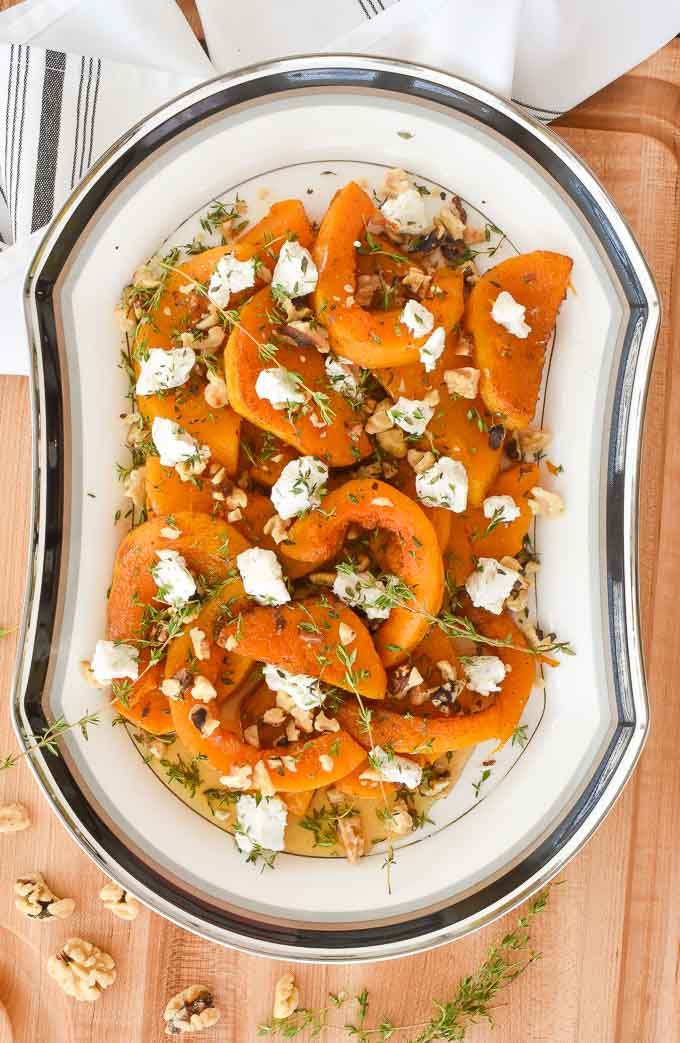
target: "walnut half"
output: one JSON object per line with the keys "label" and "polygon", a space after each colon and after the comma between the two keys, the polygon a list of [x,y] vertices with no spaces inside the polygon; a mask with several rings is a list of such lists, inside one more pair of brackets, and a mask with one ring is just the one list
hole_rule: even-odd
{"label": "walnut half", "polygon": [[275,985],[273,1011],[273,1017],[278,1020],[287,1018],[297,1010],[299,1003],[299,992],[292,974],[287,972],[277,980]]}
{"label": "walnut half", "polygon": [[110,882],[100,889],[99,896],[105,907],[118,918],[129,921],[135,919],[138,915],[140,907],[136,899],[116,883]]}
{"label": "walnut half", "polygon": [[78,1001],[93,1002],[99,998],[102,992],[114,982],[116,977],[115,963],[111,955],[102,951],[92,943],[75,937],[67,940],[60,951],[48,959],[47,966],[48,973],[60,986],[65,993]]}
{"label": "walnut half", "polygon": [[0,804],[0,833],[17,832],[28,828],[31,824],[30,816],[24,805],[18,802]]}
{"label": "walnut half", "polygon": [[209,989],[202,985],[194,985],[186,988],[170,999],[164,1011],[164,1019],[166,1023],[165,1034],[172,1035],[187,1033],[195,1033],[215,1025],[220,1020],[220,1012],[213,1004],[213,996]]}
{"label": "walnut half", "polygon": [[72,899],[60,899],[51,890],[40,873],[28,874],[17,879],[14,885],[14,891],[17,896],[15,903],[16,908],[30,918],[39,919],[47,919],[51,918],[64,919],[73,914],[76,902]]}

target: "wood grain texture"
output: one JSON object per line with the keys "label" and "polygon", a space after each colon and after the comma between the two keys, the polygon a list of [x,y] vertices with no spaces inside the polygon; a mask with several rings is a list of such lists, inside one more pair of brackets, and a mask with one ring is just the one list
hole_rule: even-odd
{"label": "wood grain texture", "polygon": [[[680,823],[680,767],[676,753],[680,706],[675,687],[680,679],[680,622],[675,595],[680,585],[680,448],[676,433],[680,409],[680,324],[672,279],[678,267],[678,148],[680,137],[680,41],[676,41],[563,119],[558,132],[592,165],[628,218],[647,255],[662,291],[665,318],[654,367],[646,420],[641,517],[642,602],[648,678],[653,714],[652,734],[635,777],[597,835],[569,868],[535,937],[544,959],[515,984],[498,1011],[496,1032],[482,1025],[470,1031],[470,1041],[577,1043],[680,1043],[680,1003],[677,973],[680,931],[680,861],[676,854]],[[248,957],[200,941],[144,910],[132,925],[115,920],[100,905],[96,894],[104,878],[73,843],[44,804],[24,764],[0,777],[0,801],[21,799],[31,808],[35,823],[28,832],[0,837],[0,1043],[161,1043],[160,1013],[168,997],[189,983],[211,984],[223,1015],[218,1027],[200,1038],[231,1043],[254,1043],[257,1022],[270,1013],[272,986],[283,965]],[[515,919],[511,917],[473,937],[414,958],[347,969],[286,965],[296,972],[305,1004],[320,1004],[328,990],[370,988],[374,1010],[406,1023],[428,1015],[432,998],[448,998],[458,977],[476,966],[489,943]],[[30,442],[26,380],[0,377],[0,469],[7,494],[0,530],[0,624],[19,620],[27,542]],[[71,933],[81,933],[112,953],[118,963],[119,981],[95,1006],[78,1005],[65,998],[45,973],[46,958]],[[29,923],[14,908],[10,887],[17,874],[40,869],[59,895],[76,897],[79,910],[67,924]],[[16,640],[0,642],[0,691],[7,702]],[[6,709],[0,716],[0,755],[14,746]]]}

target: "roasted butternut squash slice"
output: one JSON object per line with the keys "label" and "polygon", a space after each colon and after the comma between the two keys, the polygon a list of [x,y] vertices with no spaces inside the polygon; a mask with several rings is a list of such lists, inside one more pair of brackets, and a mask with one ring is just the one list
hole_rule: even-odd
{"label": "roasted butternut squash slice", "polygon": [[[466,308],[466,325],[474,340],[477,364],[481,372],[481,395],[490,412],[502,416],[511,428],[521,429],[529,425],[534,415],[540,388],[546,346],[554,328],[559,308],[566,294],[573,261],[569,257],[548,251],[535,251],[507,259],[485,273],[472,289]],[[495,301],[501,291],[507,291],[520,304],[526,307],[525,321],[532,328],[525,340],[516,337],[493,319],[491,313]]]}
{"label": "roasted butternut squash slice", "polygon": [[[159,665],[146,669],[143,675],[126,696],[125,699],[113,699],[112,709],[131,723],[147,731],[158,735],[167,734],[174,731],[169,701],[159,688],[162,678],[162,671]],[[143,671],[147,657],[140,656],[140,667]]]}
{"label": "roasted butternut squash slice", "polygon": [[271,487],[278,479],[285,466],[299,455],[293,448],[272,434],[244,420],[242,424],[240,446],[241,450],[239,472],[248,472],[254,481],[260,485]]}
{"label": "roasted butternut squash slice", "polygon": [[475,557],[492,557],[499,560],[506,555],[515,556],[522,548],[524,538],[528,533],[533,520],[533,515],[528,505],[530,490],[539,483],[539,467],[534,464],[519,464],[500,473],[488,492],[488,496],[511,496],[520,510],[520,517],[509,523],[500,523],[492,526],[492,519],[487,519],[480,508],[470,510],[462,516],[467,527]]}
{"label": "roasted butternut squash slice", "polygon": [[[208,284],[220,257],[231,252],[242,262],[254,257],[266,268],[272,271],[283,243],[289,237],[295,237],[303,246],[310,248],[314,236],[302,202],[292,199],[275,203],[265,217],[228,245],[214,247],[193,255],[177,266],[177,270],[168,273],[158,304],[150,316],[151,321],[140,326],[137,336],[137,346],[169,348],[178,334],[195,326],[207,310],[208,302],[204,294],[198,292],[182,292],[182,288],[192,283]],[[232,296],[229,307],[237,307],[253,290],[248,290]],[[265,279],[258,278],[256,288],[264,285]]]}
{"label": "roasted butternut squash slice", "polygon": [[[372,448],[360,422],[360,417],[345,398],[336,392],[328,382],[322,355],[313,349],[304,352],[280,343],[274,360],[263,358],[262,347],[276,338],[269,318],[276,307],[270,289],[265,287],[243,306],[239,324],[231,333],[225,353],[225,373],[230,401],[235,411],[258,427],[270,432],[302,453],[317,456],[333,467],[347,466],[370,454]],[[309,392],[323,394],[333,415],[331,422],[324,426],[317,406],[312,400],[289,416],[286,409],[276,409],[270,401],[259,397],[256,391],[256,382],[260,372],[278,366],[287,371],[298,374]]]}
{"label": "roasted butternut squash slice", "polygon": [[354,771],[346,775],[336,783],[336,789],[350,798],[359,799],[379,800],[395,794],[398,788],[397,784],[385,781],[376,781],[368,779],[362,779],[361,775],[369,771],[371,767],[367,757],[362,761]]}
{"label": "roasted butternut squash slice", "polygon": [[[250,605],[234,620],[225,625],[219,637],[220,643],[225,644],[231,636],[235,641],[234,650],[247,657],[272,664],[294,674],[304,674],[320,678],[326,684],[353,691],[355,686],[361,696],[373,699],[384,698],[386,686],[385,670],[374,646],[371,634],[352,610],[331,594],[290,603],[276,608]],[[343,622],[355,632],[355,639],[346,647],[340,642],[339,628]]]}
{"label": "roasted butternut squash slice", "polygon": [[[501,690],[487,708],[475,713],[447,717],[416,715],[410,710],[405,713],[381,707],[374,708],[371,723],[372,742],[383,747],[388,743],[397,753],[414,754],[426,748],[428,757],[437,757],[449,751],[466,748],[487,739],[496,738],[501,745],[510,738],[519,721],[535,681],[535,657],[520,650],[527,647],[525,640],[508,613],[493,618],[486,613],[474,616],[478,629],[487,636],[496,639],[506,639],[509,635],[517,648],[484,648],[484,654],[497,655],[510,669],[501,685]],[[371,743],[362,727],[358,709],[351,700],[347,700],[335,713],[341,724],[361,745],[368,748]]]}
{"label": "roasted butternut squash slice", "polygon": [[[364,239],[366,223],[376,214],[376,207],[365,191],[354,182],[350,182],[335,196],[320,226],[313,253],[319,272],[319,280],[312,298],[317,318],[327,329],[331,343],[336,353],[365,367],[376,368],[404,365],[418,361],[420,348],[428,337],[415,337],[400,321],[401,308],[370,311],[353,302],[357,276],[357,249],[354,242]],[[448,334],[461,320],[464,304],[462,274],[457,270],[442,268],[434,275],[431,294],[424,303],[435,316],[435,327],[443,326]]]}
{"label": "roasted butternut squash slice", "polygon": [[384,530],[390,537],[383,543],[382,562],[386,571],[399,576],[411,590],[414,599],[405,607],[394,607],[389,617],[375,632],[375,644],[384,664],[388,666],[401,661],[421,640],[429,625],[423,614],[436,614],[441,607],[444,585],[442,557],[434,528],[418,505],[395,488],[377,480],[355,479],[328,493],[321,508],[296,521],[290,530],[286,552],[289,557],[318,565],[333,558],[341,548],[348,526],[355,524],[370,531],[378,529]]}
{"label": "roasted butternut squash slice", "polygon": [[208,514],[215,513],[216,502],[212,496],[213,488],[208,480],[202,480],[183,482],[174,468],[162,467],[159,456],[148,456],[145,465],[145,478],[147,509],[150,515],[171,515],[181,511],[201,512]]}

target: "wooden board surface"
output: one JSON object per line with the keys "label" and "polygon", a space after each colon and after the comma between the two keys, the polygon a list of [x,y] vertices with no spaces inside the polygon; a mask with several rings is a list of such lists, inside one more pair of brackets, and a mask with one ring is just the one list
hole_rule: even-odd
{"label": "wooden board surface", "polygon": [[[680,408],[680,320],[673,293],[673,271],[678,251],[678,142],[680,138],[680,40],[673,43],[564,119],[558,132],[592,165],[626,215],[645,250],[662,292],[665,318],[656,358],[647,414],[641,511],[642,602],[648,679],[653,716],[652,734],[634,779],[597,835],[568,869],[551,908],[536,928],[536,942],[544,957],[502,998],[495,1033],[483,1025],[470,1030],[470,1041],[577,1043],[678,1043],[680,1036],[678,965],[680,933],[680,770],[675,743],[680,732],[680,618],[675,595],[680,586],[680,445],[676,431]],[[41,798],[25,765],[0,776],[0,801],[22,799],[32,810],[35,825],[24,833],[0,837],[0,1043],[153,1043],[163,1038],[160,1015],[167,998],[189,983],[204,982],[212,986],[223,1017],[219,1027],[197,1038],[228,1043],[254,1043],[257,1023],[270,1013],[272,986],[283,966],[204,943],[144,910],[133,924],[121,923],[101,908],[96,893],[105,880],[62,829]],[[510,916],[494,927],[423,956],[347,969],[286,965],[297,974],[305,1004],[320,1004],[329,990],[370,988],[375,1011],[389,1013],[396,1022],[411,1023],[429,1015],[431,999],[449,997],[459,976],[476,967],[489,943],[515,919]],[[29,493],[30,439],[26,380],[0,377],[0,464],[6,503],[0,526],[0,624],[18,621],[23,592]],[[72,933],[83,934],[114,955],[120,972],[116,984],[96,1005],[75,1005],[46,977],[45,960]],[[18,874],[42,870],[59,895],[76,897],[79,909],[68,924],[29,922],[14,909],[11,886]],[[15,647],[13,637],[0,643],[0,691],[7,702]],[[0,755],[15,747],[6,710],[0,716]]]}

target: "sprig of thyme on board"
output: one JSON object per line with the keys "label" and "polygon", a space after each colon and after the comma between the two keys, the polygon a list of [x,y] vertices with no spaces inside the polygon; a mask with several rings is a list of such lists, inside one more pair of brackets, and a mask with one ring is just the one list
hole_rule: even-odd
{"label": "sprig of thyme on board", "polygon": [[330,1020],[336,1010],[346,1007],[353,1000],[346,992],[329,993],[327,1005],[319,1008],[299,1008],[285,1018],[273,1018],[258,1026],[258,1036],[273,1039],[295,1039],[305,1034],[307,1039],[330,1038],[350,1039],[358,1043],[439,1043],[446,1040],[461,1043],[466,1040],[469,1028],[480,1022],[494,1023],[495,999],[541,956],[532,947],[531,929],[534,921],[547,907],[550,891],[548,887],[532,901],[527,910],[518,920],[516,926],[488,949],[485,959],[475,972],[459,979],[450,999],[446,1001],[434,1001],[431,1018],[400,1026],[384,1015],[372,1026],[368,1026],[369,994],[366,988],[353,999],[357,1009],[352,1019],[342,1024]]}
{"label": "sprig of thyme on board", "polygon": [[43,749],[55,756],[59,756],[59,749],[57,743],[57,739],[68,731],[78,728],[85,739],[88,739],[88,727],[99,725],[99,713],[90,714],[86,712],[81,718],[74,722],[68,723],[63,715],[59,717],[47,728],[42,733],[30,734],[26,737],[33,742],[24,751],[14,754],[9,754],[0,759],[0,772],[14,767],[18,761],[24,757],[33,755],[37,751]]}

